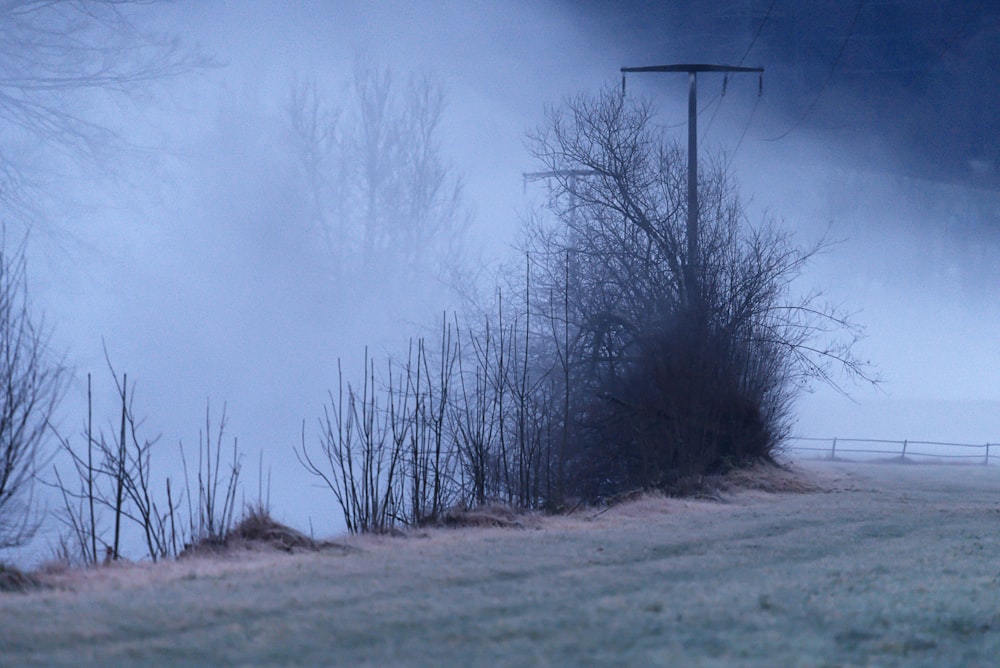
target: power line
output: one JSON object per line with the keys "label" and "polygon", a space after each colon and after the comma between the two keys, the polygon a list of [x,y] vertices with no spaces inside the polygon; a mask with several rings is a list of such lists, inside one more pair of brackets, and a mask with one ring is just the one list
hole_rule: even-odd
{"label": "power line", "polygon": [[[702,116],[715,106],[715,113],[721,105],[722,95],[717,93],[701,105],[697,113],[700,118]],[[689,122],[686,120],[680,122],[659,126],[663,129],[674,129],[686,126]],[[622,82],[622,94],[625,95],[625,77],[623,73]],[[712,123],[709,120],[709,125]]]}
{"label": "power line", "polygon": [[764,17],[758,27],[750,43],[737,64],[742,65],[745,59],[752,49],[755,44],[765,25],[770,17],[776,3],[776,0],[771,0],[771,2]]}
{"label": "power line", "polygon": [[[698,112],[699,117],[706,113],[711,108],[718,103],[721,104],[721,95],[716,94],[703,104]],[[686,126],[689,121],[685,120],[677,123],[661,126],[665,129],[674,129]]]}
{"label": "power line", "polygon": [[758,95],[747,122],[734,149],[727,160],[724,171],[728,173],[729,169],[745,138],[758,108],[762,95]]}
{"label": "power line", "polygon": [[[764,27],[768,21],[773,11],[777,0],[772,0],[763,18],[759,24],[749,44],[740,59],[737,65],[741,66],[754,46]],[[711,128],[718,113],[722,106],[720,101],[713,114],[709,120],[702,136],[702,142]],[[728,74],[723,81],[723,98],[728,80]],[[745,135],[749,126],[749,121],[741,136],[740,143]],[[750,118],[752,121],[752,113]],[[754,108],[756,109],[756,102]]]}
{"label": "power line", "polygon": [[858,4],[846,35],[843,41],[827,76],[824,82],[811,102],[795,123],[784,132],[776,137],[765,139],[765,141],[772,142],[778,141],[785,138],[793,131],[798,128],[813,111],[832,80],[835,72],[846,50],[847,45],[853,35],[856,26],[866,0],[859,0]]}
{"label": "power line", "polygon": [[965,32],[972,23],[978,18],[985,3],[981,1],[967,14],[964,21],[959,29],[945,41],[944,46],[937,59],[940,60],[949,52],[958,40]]}

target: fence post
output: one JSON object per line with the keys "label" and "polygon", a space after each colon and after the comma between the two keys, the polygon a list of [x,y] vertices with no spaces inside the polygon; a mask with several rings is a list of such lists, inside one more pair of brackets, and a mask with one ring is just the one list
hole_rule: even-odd
{"label": "fence post", "polygon": [[832,441],[831,458],[831,459],[835,459],[836,455],[836,444],[837,440],[835,436]]}
{"label": "fence post", "polygon": [[906,452],[908,441],[907,439],[904,439],[903,444],[901,459],[905,459]]}
{"label": "fence post", "polygon": [[984,461],[984,465],[988,465],[989,464],[990,452],[990,444],[988,441],[986,444],[986,451]]}

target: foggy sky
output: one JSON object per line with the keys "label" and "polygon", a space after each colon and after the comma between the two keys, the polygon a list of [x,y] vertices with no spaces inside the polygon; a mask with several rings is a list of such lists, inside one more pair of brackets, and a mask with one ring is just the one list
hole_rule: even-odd
{"label": "foggy sky", "polygon": [[[522,186],[521,173],[535,169],[523,148],[524,132],[543,122],[545,109],[572,95],[618,84],[621,65],[739,61],[771,3],[731,2],[732,11],[700,12],[701,3],[511,2],[380,3],[358,2],[197,2],[140,8],[136,23],[172,35],[213,58],[217,65],[177,79],[129,105],[109,104],[103,118],[134,144],[108,173],[74,174],[53,190],[48,222],[32,230],[29,268],[33,300],[55,329],[53,343],[77,372],[60,420],[64,432],[78,431],[86,373],[93,372],[99,400],[110,406],[114,394],[103,362],[102,339],[116,367],[137,382],[136,409],[174,466],[176,442],[195,448],[207,398],[215,411],[228,401],[231,434],[240,436],[249,496],[256,494],[257,452],[273,470],[272,504],[278,517],[325,535],[342,527],[331,494],[313,488],[291,453],[306,420],[307,438],[336,379],[336,359],[355,369],[367,344],[377,360],[398,353],[455,302],[452,294],[433,282],[415,280],[413,292],[372,303],[372,276],[330,286],[328,261],[306,224],[280,115],[294,81],[313,80],[330,99],[345,95],[358,54],[391,68],[401,80],[413,72],[428,74],[446,90],[444,153],[465,183],[465,200],[474,214],[468,245],[483,266],[503,259],[518,232],[520,216],[541,191]],[[802,434],[1000,441],[995,406],[1000,406],[997,293],[1000,205],[996,167],[980,165],[1000,157],[991,96],[995,96],[997,11],[982,3],[946,3],[945,20],[931,22],[930,3],[879,3],[863,10],[838,67],[824,84],[856,7],[851,2],[778,3],[743,64],[765,67],[764,97],[758,101],[756,77],[733,78],[721,98],[721,77],[700,79],[702,148],[728,151],[753,219],[773,214],[809,242],[823,235],[842,240],[808,277],[869,327],[863,351],[883,372],[883,391],[849,387],[857,404],[822,389],[803,403]],[[629,94],[651,96],[680,140],[685,138],[686,78],[629,77]],[[819,92],[814,113],[803,115]]]}

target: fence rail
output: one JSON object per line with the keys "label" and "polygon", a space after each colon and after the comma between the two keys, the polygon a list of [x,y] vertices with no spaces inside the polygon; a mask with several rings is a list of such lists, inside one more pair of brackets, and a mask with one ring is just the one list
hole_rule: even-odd
{"label": "fence rail", "polygon": [[919,457],[941,459],[980,460],[983,465],[988,465],[991,459],[1000,458],[1000,443],[987,442],[979,444],[933,441],[842,438],[837,437],[825,438],[794,436],[788,438],[784,446],[786,452],[821,452],[829,454],[829,458],[834,459],[843,454],[864,454],[893,455],[903,459],[910,457]]}

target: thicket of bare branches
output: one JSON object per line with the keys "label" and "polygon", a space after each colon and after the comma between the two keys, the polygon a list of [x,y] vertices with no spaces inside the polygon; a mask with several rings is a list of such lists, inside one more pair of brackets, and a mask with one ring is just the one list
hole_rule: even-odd
{"label": "thicket of bare branches", "polygon": [[530,137],[529,149],[551,176],[549,207],[529,220],[525,237],[526,272],[510,272],[493,305],[477,304],[478,316],[464,326],[445,323],[434,355],[421,339],[405,362],[391,362],[382,375],[365,355],[365,378],[360,390],[341,378],[320,425],[319,448],[310,453],[303,430],[301,462],[332,490],[352,532],[378,531],[440,519],[445,503],[467,507],[496,503],[525,508],[562,508],[574,498],[598,499],[636,488],[671,488],[683,479],[769,457],[786,436],[794,400],[812,381],[836,385],[843,378],[873,380],[869,366],[854,353],[860,330],[847,315],[825,304],[817,291],[796,296],[797,279],[824,243],[802,248],[774,222],[749,223],[732,180],[718,161],[699,174],[700,257],[686,257],[686,155],[653,124],[653,107],[610,90],[596,97],[578,97],[550,114],[547,126]]}
{"label": "thicket of bare branches", "polygon": [[389,360],[381,373],[365,352],[366,374],[359,388],[339,375],[336,393],[331,393],[319,426],[318,440],[310,445],[304,424],[301,447],[295,450],[301,464],[331,490],[351,532],[386,532],[398,527],[441,522],[448,511],[497,503],[512,507],[529,508],[551,507],[561,496],[560,454],[565,452],[566,429],[561,426],[558,404],[562,400],[547,360],[539,359],[527,306],[528,291],[511,300],[498,292],[495,307],[470,328],[443,320],[440,335],[433,346],[425,338],[414,341],[405,360]]}
{"label": "thicket of bare branches", "polygon": [[64,392],[67,372],[58,360],[53,358],[48,346],[48,332],[41,321],[34,318],[29,308],[25,259],[23,243],[12,250],[7,249],[5,232],[0,227],[0,548],[16,547],[30,540],[39,525],[33,501],[33,484],[41,466],[47,462],[50,454],[46,449],[49,423]]}
{"label": "thicket of bare branches", "polygon": [[[227,463],[222,457],[227,420],[225,404],[213,435],[210,405],[206,404],[204,432],[199,432],[197,479],[197,497],[192,493],[183,445],[179,445],[184,466],[188,512],[188,535],[192,543],[206,542],[216,544],[223,543],[232,529],[236,503],[237,488],[242,467],[242,459],[237,438],[233,437],[231,454]],[[258,503],[264,510],[263,499],[259,498]]]}
{"label": "thicket of bare branches", "polygon": [[[93,395],[88,374],[88,413],[82,434],[85,444],[77,447],[69,438],[61,438],[62,447],[72,467],[72,476],[66,477],[54,465],[52,486],[59,492],[63,506],[56,515],[66,528],[61,539],[58,556],[67,562],[88,565],[122,559],[127,536],[138,538],[145,547],[146,556],[153,561],[177,557],[190,545],[200,543],[222,544],[232,529],[241,464],[237,440],[233,440],[231,457],[226,461],[223,457],[226,416],[225,407],[214,431],[210,410],[206,407],[204,431],[199,431],[197,471],[193,490],[183,446],[179,445],[185,485],[178,489],[171,478],[155,472],[153,453],[160,438],[142,437],[142,419],[137,419],[134,408],[135,385],[128,386],[128,375],[117,376],[108,360],[108,366],[115,384],[120,410],[117,422],[95,431],[93,421]],[[186,519],[179,510],[185,503],[188,511]]]}
{"label": "thicket of bare branches", "polygon": [[[63,504],[57,516],[67,529],[61,541],[60,556],[69,562],[87,565],[120,559],[129,524],[136,529],[150,559],[155,560],[176,555],[180,529],[174,517],[180,499],[174,495],[169,478],[165,480],[166,504],[158,500],[154,490],[152,455],[157,439],[140,436],[142,421],[137,419],[134,412],[135,387],[129,387],[127,374],[118,376],[108,363],[115,385],[120,409],[117,423],[94,432],[91,378],[88,373],[88,413],[83,433],[86,442],[83,448],[76,448],[68,438],[61,437],[62,448],[72,466],[73,476],[65,478],[57,466],[53,466],[53,486],[59,493]],[[111,517],[105,522],[106,512]]]}
{"label": "thicket of bare branches", "polygon": [[331,392],[321,420],[318,453],[308,447],[304,427],[301,448],[294,451],[306,470],[322,480],[334,495],[351,533],[388,531],[397,525],[413,525],[436,520],[459,499],[456,486],[458,457],[451,438],[451,397],[460,347],[452,326],[445,322],[437,355],[428,352],[424,338],[415,341],[404,363],[389,361],[385,374],[377,377],[374,362],[365,354],[365,376],[360,389],[356,388],[339,374],[337,395]]}

